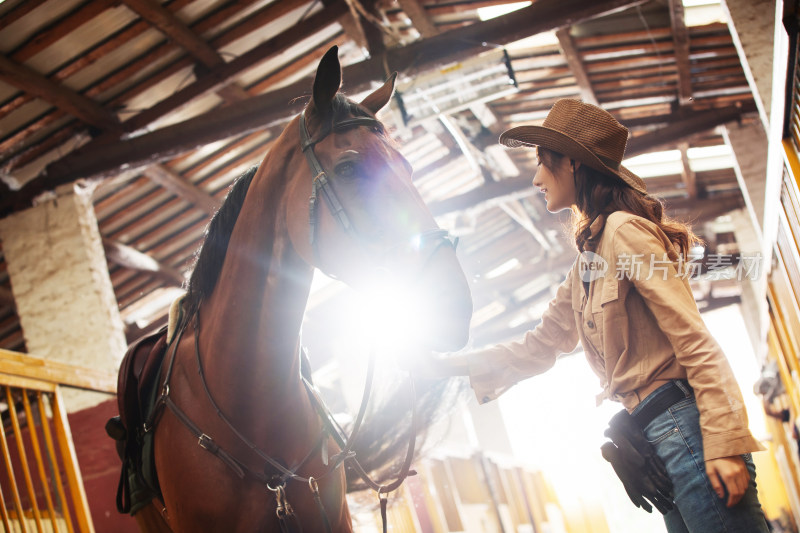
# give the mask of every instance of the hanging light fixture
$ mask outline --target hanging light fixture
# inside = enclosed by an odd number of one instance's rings
[[[463,61],[447,65],[434,71],[421,74],[399,84],[395,93],[395,101],[398,106],[406,127],[430,119],[457,112],[477,103],[495,100],[518,91],[518,87],[507,51],[501,47]]]

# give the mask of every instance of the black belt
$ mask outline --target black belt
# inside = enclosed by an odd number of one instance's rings
[[[658,391],[653,399],[648,401],[646,405],[640,410],[636,412],[633,416],[639,426],[643,429],[656,417],[665,411],[674,404],[693,395],[693,391],[687,380],[677,380],[689,390],[689,395],[680,387],[676,383],[676,381],[671,381],[662,389]]]

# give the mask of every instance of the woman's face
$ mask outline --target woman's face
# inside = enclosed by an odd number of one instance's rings
[[[569,157],[564,156],[551,163],[551,158],[540,156],[537,170],[532,183],[545,195],[546,207],[549,212],[554,213],[571,208],[576,202],[576,192],[573,174],[573,163],[576,171],[579,166],[579,162],[572,163]]]

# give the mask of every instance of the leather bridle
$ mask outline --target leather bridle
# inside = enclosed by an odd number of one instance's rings
[[[361,406],[350,434],[347,438],[325,405],[318,392],[305,375],[301,377],[314,407],[323,422],[323,430],[316,445],[297,465],[287,466],[280,460],[267,455],[235,427],[219,407],[207,385],[199,350],[199,313],[182,321],[176,336],[172,341],[171,352],[158,400],[143,428],[146,433],[155,427],[164,407],[168,408],[195,437],[199,446],[216,456],[240,478],[250,475],[275,494],[277,504],[276,513],[282,531],[290,531],[292,525],[297,525],[297,519],[285,496],[285,484],[289,479],[307,484],[313,494],[327,531],[331,529],[319,492],[317,482],[335,471],[347,461],[368,486],[378,493],[384,533],[387,531],[386,514],[387,494],[397,489],[412,472],[410,466],[415,449],[417,416],[413,379],[409,379],[412,395],[412,410],[410,434],[406,456],[395,481],[387,485],[377,484],[360,465],[352,449],[362,423],[371,391],[374,376],[375,354],[370,355]],[[237,438],[258,457],[279,473],[270,477],[247,466],[246,462],[227,452],[189,418],[171,398],[169,385],[178,345],[187,326],[193,320],[195,354],[199,376],[206,396],[219,417]],[[309,203],[310,240],[316,259],[319,255],[317,237],[319,221],[318,198],[323,197],[335,219],[346,233],[360,242],[359,236],[314,152],[314,146],[332,131],[339,131],[358,126],[383,127],[378,120],[370,117],[357,117],[339,121],[317,138],[312,139],[307,131],[304,110],[299,117],[301,146],[313,174],[313,188]],[[422,266],[423,270],[440,246],[444,245],[457,246],[457,239],[451,239],[447,231],[437,228],[418,234],[414,239],[417,252],[427,251],[428,255]],[[319,452],[323,461],[328,468],[321,476],[305,477],[296,473]],[[329,434],[343,451],[328,459],[327,438]]]
[[[312,186],[312,191],[309,201],[309,213],[310,241],[315,259],[319,265],[318,231],[319,221],[318,201],[320,196],[325,200],[332,215],[344,232],[353,238],[356,242],[363,243],[365,239],[359,235],[337,195],[325,170],[314,152],[314,146],[320,142],[333,131],[341,131],[360,126],[383,128],[381,122],[371,117],[356,117],[338,121],[314,138],[309,134],[306,123],[305,109],[299,115],[300,146],[313,175]],[[425,248],[433,247],[428,254],[428,259],[443,245],[457,246],[457,239],[451,237],[447,231],[440,228],[436,228],[419,233],[409,240],[417,244],[417,252],[421,253]],[[388,249],[398,248],[395,246]]]

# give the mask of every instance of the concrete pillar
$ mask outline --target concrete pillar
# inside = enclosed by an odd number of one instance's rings
[[[765,360],[767,350],[766,339],[769,319],[766,295],[767,291],[767,259],[762,256],[756,274],[751,277],[743,277],[740,281],[742,291],[741,296],[741,310],[750,340],[759,363]],[[737,209],[729,214],[733,224],[735,236],[739,250],[743,257],[748,257],[747,261],[753,261],[761,251],[761,238],[754,227],[750,215],[743,209]]]
[[[764,222],[764,213],[768,147],[767,134],[759,121],[747,124],[729,123],[722,129],[724,138],[733,151],[735,162],[734,169],[750,216],[758,238],[760,238]]]
[[[500,407],[499,401],[495,401],[479,405],[473,396],[469,402],[468,407],[474,427],[479,446],[483,451],[495,454],[500,454],[509,457],[513,457],[513,451]]]
[[[776,0],[726,0],[722,3],[725,11],[729,28],[747,79],[754,96],[765,129],[769,129],[771,106],[773,75],[773,49],[775,29]]]
[[[0,235],[11,284],[28,352],[32,356],[115,372],[127,346],[123,324],[113,290],[89,191],[68,184],[58,189],[55,198],[0,220]],[[68,411],[72,412],[94,406],[108,399],[109,395],[67,389],[64,394]]]

